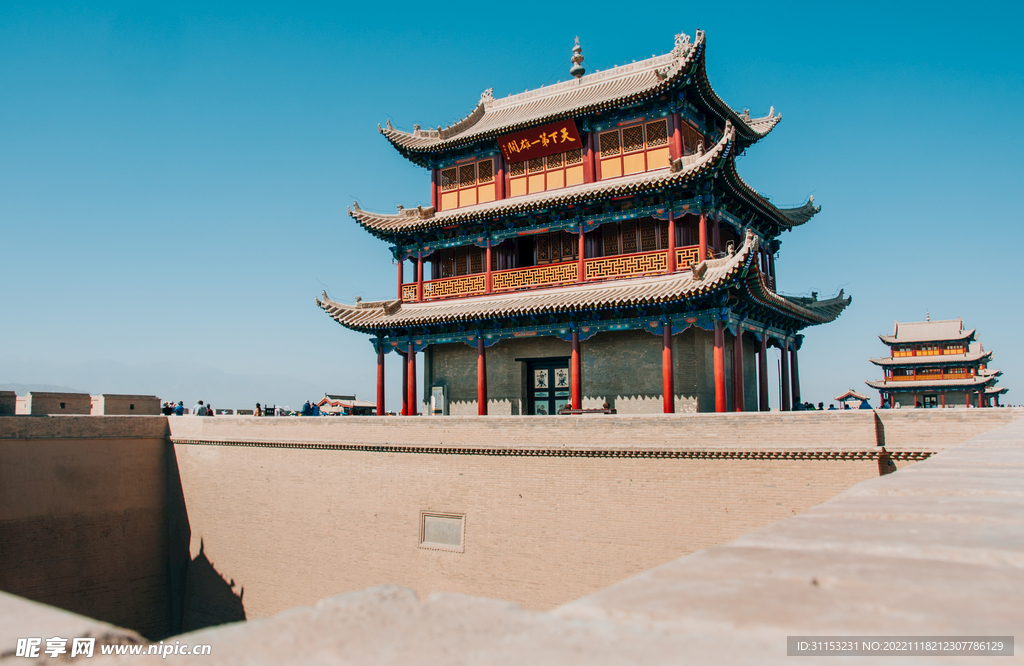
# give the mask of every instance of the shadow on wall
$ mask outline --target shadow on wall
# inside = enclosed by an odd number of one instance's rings
[[[243,601],[244,588],[234,591],[237,585],[232,578],[229,582],[218,572],[206,556],[201,542],[200,553],[189,563],[183,609],[182,633],[232,622],[244,621],[246,617]]]
[[[235,593],[236,581],[225,579],[205,555],[203,541],[196,559],[190,559],[189,547],[191,532],[179,471],[173,445],[169,445],[167,455],[168,485],[168,596],[171,607],[171,636],[204,628],[246,619],[242,589]]]

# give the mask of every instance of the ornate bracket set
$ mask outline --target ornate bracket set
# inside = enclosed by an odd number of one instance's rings
[[[789,333],[773,327],[767,327],[736,314],[729,308],[716,308],[705,310],[675,314],[658,318],[645,317],[560,323],[540,326],[505,327],[492,329],[428,335],[403,336],[369,339],[375,351],[387,353],[393,350],[406,351],[412,344],[417,353],[433,344],[464,343],[476,349],[478,337],[483,337],[485,347],[490,347],[502,340],[539,337],[554,337],[571,342],[573,330],[578,331],[580,341],[584,341],[601,332],[632,330],[642,330],[661,337],[666,325],[670,325],[672,335],[677,335],[694,326],[707,331],[714,331],[716,322],[720,322],[734,337],[741,331],[751,332],[758,341],[766,339],[784,342],[799,349],[803,339],[803,335]]]

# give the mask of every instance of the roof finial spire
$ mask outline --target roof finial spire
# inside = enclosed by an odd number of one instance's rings
[[[582,65],[584,58],[582,54],[582,49],[579,43],[578,35],[575,39],[575,44],[573,50],[573,56],[570,58],[573,65],[570,70],[570,74],[577,79],[579,79],[584,75],[586,70]]]
[[[926,322],[930,322],[930,311],[926,310]]]

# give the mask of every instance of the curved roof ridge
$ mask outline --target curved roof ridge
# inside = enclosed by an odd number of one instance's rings
[[[727,181],[731,178],[735,180],[735,185],[734,189],[756,207],[760,207],[764,213],[773,218],[783,227],[790,228],[804,224],[821,210],[821,206],[813,206],[813,194],[804,205],[795,208],[783,209],[778,207],[747,183],[739,173],[734,158],[728,160],[724,169]]]
[[[799,206],[788,208],[777,208],[781,214],[791,221],[793,226],[798,226],[804,224],[815,215],[821,211],[821,205],[814,206],[814,196],[810,195],[805,203]]]
[[[582,77],[519,93],[495,100],[489,88],[469,115],[446,128],[424,130],[415,124],[412,133],[397,129],[388,120],[385,127],[378,129],[397,149],[415,152],[428,152],[486,137],[495,136],[531,126],[601,109],[634,97],[644,99],[661,93],[673,85],[681,75],[689,72],[693,64],[703,58],[705,38],[704,32],[698,29],[692,44],[686,34],[676,35],[676,45],[669,53],[586,75]],[[755,124],[767,121],[773,126],[781,116],[771,116],[750,121]],[[733,112],[733,124],[745,122]],[[749,131],[757,134],[758,130],[747,127]]]
[[[706,71],[706,60],[702,57],[696,61],[696,78],[699,94],[707,107],[718,111],[718,115],[724,120],[732,122],[738,126],[749,130],[749,134],[741,133],[742,137],[747,145],[754,143],[768,134],[782,119],[781,113],[776,115],[774,105],[770,109],[768,115],[757,118],[751,118],[748,110],[738,113],[718,95],[711,84]]]
[[[348,214],[371,233],[382,234],[393,232],[411,231],[450,224],[458,221],[489,217],[510,210],[521,211],[546,205],[553,205],[599,194],[617,195],[625,191],[634,191],[662,187],[669,181],[687,179],[714,168],[729,156],[736,133],[732,125],[728,123],[721,138],[710,150],[687,164],[684,158],[676,159],[669,168],[583,184],[516,197],[512,197],[445,211],[438,213],[432,207],[402,208],[395,214],[375,213],[362,210],[356,202],[348,210]]]

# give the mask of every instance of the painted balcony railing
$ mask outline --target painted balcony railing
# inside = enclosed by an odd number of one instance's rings
[[[914,375],[892,376],[886,378],[886,380],[891,382],[906,381],[930,381],[952,379],[959,379],[972,378],[974,373],[936,373],[925,375]]]
[[[668,268],[668,250],[656,251],[589,259],[584,260],[584,281],[592,281],[664,274]],[[492,294],[541,287],[545,287],[578,283],[578,261],[568,261],[554,264],[492,271]],[[480,295],[486,293],[486,272],[476,274],[431,280],[423,283],[423,300],[435,300]],[[698,260],[699,246],[689,246],[676,249],[677,271],[687,270]],[[402,301],[415,302],[419,296],[416,282],[402,285]],[[714,257],[713,251],[709,249],[707,255],[709,259]]]

